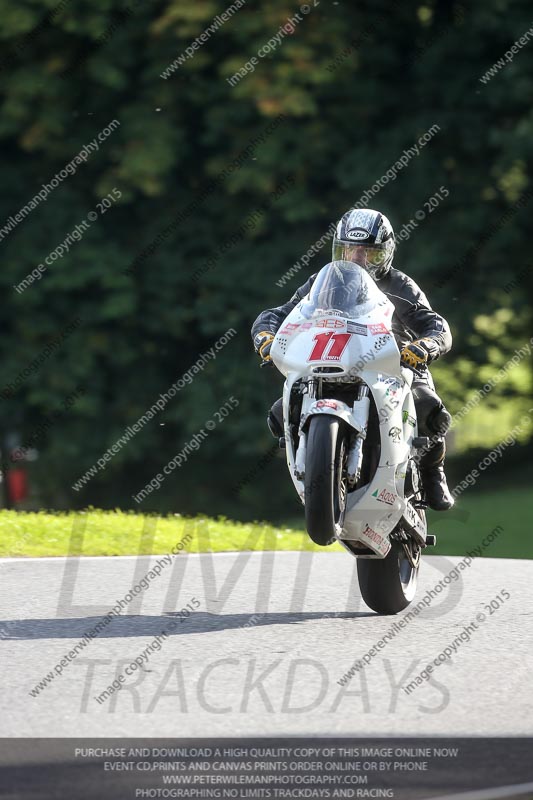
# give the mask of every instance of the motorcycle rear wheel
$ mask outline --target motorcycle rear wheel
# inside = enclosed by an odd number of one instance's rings
[[[307,439],[305,471],[305,514],[307,531],[312,541],[321,546],[326,546],[335,541],[335,536],[342,528],[345,513],[348,487],[346,477],[347,441],[345,426],[338,418],[324,414],[313,416],[310,421]]]
[[[388,615],[398,613],[409,605],[415,596],[416,591],[420,559],[415,567],[408,558],[403,544],[393,539],[391,549],[385,559],[357,559],[357,568],[360,591],[364,601],[370,608],[378,613]]]

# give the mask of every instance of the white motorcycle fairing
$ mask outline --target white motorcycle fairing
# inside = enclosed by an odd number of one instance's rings
[[[420,516],[404,495],[407,466],[413,451],[413,440],[417,433],[416,414],[411,389],[413,373],[400,366],[400,353],[390,329],[394,306],[362,268],[350,263],[367,296],[367,301],[348,308],[348,312],[357,311],[357,316],[347,316],[345,310],[313,308],[312,291],[290,313],[276,334],[271,350],[272,358],[276,366],[286,377],[283,395],[283,406],[287,463],[293,482],[301,500],[305,502],[304,482],[307,427],[312,416],[322,414],[338,417],[358,433],[356,445],[349,457],[353,470],[361,463],[363,443],[367,429],[370,406],[368,392],[350,405],[336,398],[316,397],[309,385],[323,380],[346,384],[357,378],[363,380],[373,398],[378,413],[381,445],[379,463],[371,482],[348,493],[343,525],[336,533],[340,541],[358,542],[373,553],[372,557],[385,558],[391,547],[389,535],[402,520],[420,545],[426,542],[427,530],[424,515]],[[295,453],[289,422],[289,402],[292,389],[297,380],[308,385],[303,394],[299,431],[299,445]],[[320,272],[344,263],[346,271],[347,262],[333,262]]]

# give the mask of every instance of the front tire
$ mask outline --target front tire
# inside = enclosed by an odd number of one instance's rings
[[[321,546],[327,546],[335,540],[336,535],[342,528],[346,508],[347,490],[346,472],[347,446],[345,427],[337,417],[326,415],[316,415],[311,418],[307,438],[305,469],[305,514],[307,531],[312,541]]]
[[[416,590],[419,566],[413,567],[407,556],[403,545],[397,541],[392,541],[391,549],[384,559],[357,559],[357,565],[358,577],[360,589],[364,602],[377,613],[389,615],[398,613],[409,605],[414,597]]]

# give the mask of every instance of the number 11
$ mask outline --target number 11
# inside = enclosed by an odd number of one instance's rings
[[[329,360],[339,360],[341,355],[344,351],[352,335],[349,333],[343,333],[326,332],[315,335],[314,340],[316,342],[310,355],[308,361]],[[330,345],[327,354],[325,351],[329,344]]]

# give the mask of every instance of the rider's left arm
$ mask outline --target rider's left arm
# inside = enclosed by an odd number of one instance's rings
[[[407,329],[409,329],[417,340],[427,340],[428,361],[432,361],[447,353],[452,347],[452,336],[449,325],[445,318],[433,310],[427,298],[415,281],[405,275],[405,280],[402,286],[401,297],[408,302],[396,307],[395,312]]]

